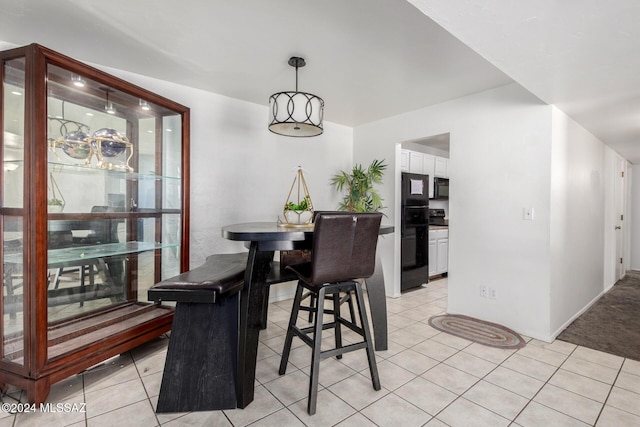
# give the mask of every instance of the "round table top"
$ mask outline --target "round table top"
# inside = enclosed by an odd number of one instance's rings
[[[256,222],[235,224],[227,225],[222,228],[222,236],[227,239],[238,241],[302,241],[313,236],[313,224],[303,227],[292,227],[280,226],[275,222]],[[381,224],[379,235],[392,233],[395,228],[391,225]]]

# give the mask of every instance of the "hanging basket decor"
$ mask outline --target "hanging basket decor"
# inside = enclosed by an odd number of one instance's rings
[[[313,221],[313,204],[303,175],[302,168],[298,166],[296,175],[294,179],[287,198],[283,208],[283,215],[284,219],[278,218],[278,226],[283,227],[303,227],[310,226]],[[296,189],[296,193],[294,195],[294,189]]]
[[[59,213],[63,211],[66,203],[61,191],[57,183],[54,178],[53,172],[49,172],[49,189],[51,193],[52,197],[48,199],[48,213]]]

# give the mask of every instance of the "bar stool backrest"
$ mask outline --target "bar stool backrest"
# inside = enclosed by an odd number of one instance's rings
[[[321,213],[316,215],[311,260],[311,284],[317,286],[330,282],[337,282],[369,277],[374,273],[378,235],[382,217],[382,213],[354,213],[350,214],[340,213]]]

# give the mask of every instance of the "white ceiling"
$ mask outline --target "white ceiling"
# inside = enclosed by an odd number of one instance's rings
[[[0,40],[15,45],[38,43],[78,59],[138,73],[265,105],[271,93],[295,88],[295,70],[286,64],[289,56],[304,56],[308,65],[299,72],[299,89],[318,95],[325,99],[325,120],[353,126],[510,83],[514,79],[543,100],[557,105],[590,131],[633,162],[640,162],[640,126],[636,125],[640,107],[640,2],[625,0],[539,0],[535,2],[514,2],[510,0],[411,0],[422,12],[405,0],[325,0],[313,2],[298,0],[107,0],[3,0],[0,9]]]

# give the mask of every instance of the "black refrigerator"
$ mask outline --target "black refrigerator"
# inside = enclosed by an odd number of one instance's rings
[[[401,292],[421,285],[428,282],[429,267],[428,262],[428,253],[429,185],[428,175],[408,173],[402,173],[401,242]]]

